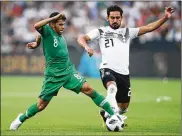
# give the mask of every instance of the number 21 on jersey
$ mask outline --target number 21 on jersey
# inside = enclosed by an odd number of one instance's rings
[[[113,39],[105,39],[105,48],[112,47],[114,46]]]

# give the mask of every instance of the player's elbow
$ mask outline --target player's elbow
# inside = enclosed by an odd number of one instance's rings
[[[78,43],[82,43],[83,40],[84,42],[84,36],[79,36],[77,40]]]
[[[153,29],[151,26],[144,26],[146,27],[141,27],[139,31],[138,36],[141,36],[142,35],[150,32],[154,30]]]
[[[90,41],[91,40],[89,36],[85,35],[81,35],[83,36],[79,36],[77,40],[78,43],[82,42],[86,43]]]
[[[34,27],[37,31],[40,27],[38,23],[37,22],[35,25],[34,23]]]

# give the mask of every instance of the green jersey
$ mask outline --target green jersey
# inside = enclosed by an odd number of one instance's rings
[[[67,44],[63,36],[56,33],[49,25],[44,25],[39,31],[41,35],[41,39],[43,44],[43,48],[45,59],[45,67],[44,75],[49,76],[63,76],[69,74],[70,72],[75,70],[73,65],[70,60],[68,51],[67,46]]]

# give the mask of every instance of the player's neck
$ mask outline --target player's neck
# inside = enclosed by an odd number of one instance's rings
[[[117,30],[121,28],[120,27],[116,29],[112,28],[109,24],[109,28],[113,30]]]

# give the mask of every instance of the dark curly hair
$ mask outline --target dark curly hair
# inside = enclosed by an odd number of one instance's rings
[[[120,7],[116,5],[111,5],[113,6],[109,6],[107,9],[107,16],[111,15],[110,14],[110,12],[115,11],[119,11],[121,16],[122,16],[123,12],[123,11]]]
[[[54,12],[50,14],[49,18],[53,17],[59,14],[59,12]],[[60,18],[64,21],[67,19],[65,18],[67,17],[63,16]],[[58,20],[54,21],[55,22]]]

